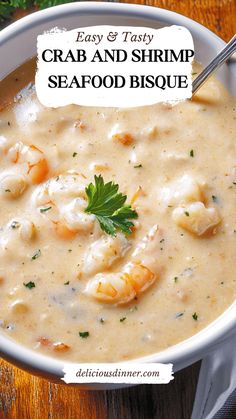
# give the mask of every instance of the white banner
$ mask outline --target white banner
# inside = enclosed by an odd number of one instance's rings
[[[38,36],[37,46],[38,56],[38,68],[36,76],[36,92],[39,100],[44,106],[55,107],[73,104],[88,106],[123,107],[129,107],[149,105],[159,102],[178,101],[190,98],[192,93],[192,64],[194,53],[194,48],[192,36],[186,28],[179,26],[166,27],[158,30],[144,27],[96,26],[80,28],[69,31],[56,29]]]
[[[147,363],[149,364],[131,363],[84,363],[82,364],[70,364],[65,366],[63,370],[65,376],[61,379],[66,383],[109,383],[132,384],[166,384],[173,380],[173,364]]]

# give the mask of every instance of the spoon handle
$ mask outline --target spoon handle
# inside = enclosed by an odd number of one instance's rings
[[[210,76],[210,75],[220,67],[235,51],[236,53],[236,35],[233,36],[233,37],[222,50],[207,66],[195,79],[192,84],[192,94],[193,96],[202,85]]]

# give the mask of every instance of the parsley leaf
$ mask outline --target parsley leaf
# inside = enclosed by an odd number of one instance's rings
[[[192,317],[196,322],[198,319],[198,315],[195,311],[194,314],[193,313]]]
[[[124,205],[127,198],[127,196],[118,192],[119,186],[112,182],[105,183],[101,175],[98,176],[94,175],[95,184],[91,183],[86,187],[85,191],[88,198],[88,205],[85,212],[95,215],[100,225],[101,229],[110,235],[115,236],[118,229],[119,230],[126,234],[131,234],[131,228],[134,225],[131,219],[135,219],[139,216],[136,211],[132,209],[130,205]]]
[[[41,251],[39,248],[36,253],[30,258],[33,260],[35,260],[41,256]]]
[[[124,322],[126,319],[126,317],[122,317],[124,318],[120,318],[120,322]]]
[[[50,206],[46,208],[40,208],[40,213],[44,213],[48,211],[53,207]]]
[[[79,332],[79,336],[82,338],[86,338],[89,337],[89,332],[87,331],[83,331],[85,332]]]
[[[35,283],[31,281],[27,282],[29,283],[23,283],[25,287],[28,287],[26,288],[31,289],[35,287]]]

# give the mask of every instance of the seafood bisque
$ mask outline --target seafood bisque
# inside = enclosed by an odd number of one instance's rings
[[[37,100],[33,83],[34,61],[30,61],[0,82],[0,225],[0,319],[1,333],[31,349],[52,357],[78,362],[112,362],[133,359],[160,351],[194,335],[215,319],[234,301],[236,294],[236,279],[233,267],[236,256],[236,102],[216,79],[210,79],[194,98],[174,105],[162,104],[141,108],[123,109],[70,106],[55,109],[43,107]],[[199,71],[197,64],[194,73]]]

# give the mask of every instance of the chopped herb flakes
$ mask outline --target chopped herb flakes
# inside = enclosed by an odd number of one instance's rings
[[[36,253],[33,255],[31,259],[34,260],[35,260],[41,256],[41,251],[39,248]]]
[[[192,315],[192,317],[196,322],[198,320],[198,316],[196,312]]]
[[[178,281],[178,277],[176,276],[175,275],[174,279],[173,279],[175,283]]]
[[[122,317],[121,319],[120,317],[120,322],[124,322],[126,319],[126,317]]]
[[[11,228],[14,229],[18,229],[20,227],[20,223],[16,221],[13,221],[11,224]]]
[[[99,323],[103,323],[101,324],[105,323],[105,320],[101,317],[99,321],[101,322]]]
[[[82,338],[86,338],[89,337],[89,332],[87,331],[83,331],[85,332],[79,332],[79,336]]]
[[[35,288],[35,283],[31,281],[27,282],[29,283],[23,283],[25,287],[27,287],[29,289]]]
[[[140,165],[135,165],[134,168],[142,168],[143,167],[142,164],[138,164]]]
[[[53,207],[50,206],[46,208],[40,208],[40,213],[43,213],[48,211]]]
[[[65,285],[69,285],[70,283],[70,281],[68,281],[63,284]]]
[[[184,212],[186,216],[189,216],[189,212],[186,211]]]
[[[11,192],[10,189],[5,189],[5,190],[6,193],[10,193]]]
[[[189,153],[190,155],[190,157],[194,157],[194,150],[193,149],[189,151],[191,152]]]
[[[75,152],[74,152],[72,156],[75,157],[77,157],[75,156],[79,153]]]
[[[218,198],[214,195],[212,195],[212,198],[213,202],[217,202],[218,200]]]

